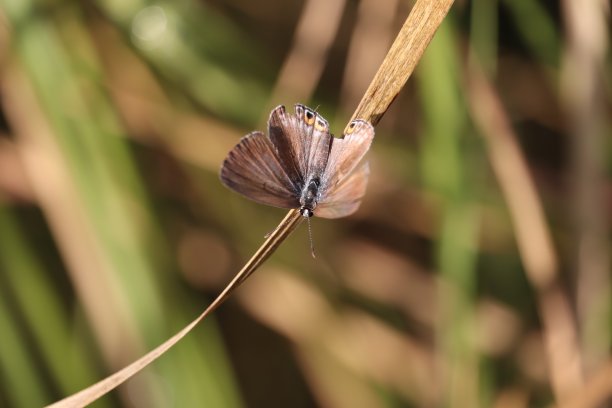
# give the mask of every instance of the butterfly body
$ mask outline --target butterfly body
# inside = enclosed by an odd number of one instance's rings
[[[365,192],[369,170],[367,163],[360,164],[372,141],[374,134],[373,127],[365,120],[356,120],[352,122],[343,138],[336,138],[331,135],[327,121],[315,111],[299,103],[295,108],[295,114],[287,113],[283,105],[272,110],[268,124],[268,136],[259,131],[248,134],[231,150],[223,164],[220,176],[225,185],[248,198],[261,203],[283,208],[299,208],[302,215],[308,217],[315,215],[327,218],[336,218],[348,215],[356,211]]]
[[[300,210],[303,216],[307,217],[311,217],[314,213],[317,203],[320,198],[319,190],[320,186],[320,177],[313,177],[308,181],[307,185],[303,188],[300,200]]]

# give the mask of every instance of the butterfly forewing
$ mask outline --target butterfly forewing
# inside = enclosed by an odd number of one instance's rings
[[[288,114],[282,106],[275,108],[270,115],[269,126],[270,138],[277,150],[278,156],[281,163],[293,180],[301,182],[302,186],[307,182],[307,176],[313,176],[320,177],[326,167],[332,138],[329,132],[328,122],[318,114],[306,106],[298,104],[295,107],[295,115]]]
[[[320,114],[303,105],[297,104],[295,108],[295,116],[300,126],[300,133],[302,137],[302,141],[303,155],[306,159],[306,165],[304,170],[305,178],[320,178],[326,167],[331,146],[332,141],[332,137],[329,131],[329,124]]]
[[[295,116],[287,113],[284,106],[280,105],[271,112],[269,119],[269,136],[271,141],[274,146],[280,163],[291,180],[296,184],[303,185],[306,172],[307,160],[303,146],[303,138],[300,124]]]
[[[277,156],[276,151],[269,138],[260,132],[252,132],[243,138],[230,152],[222,167],[220,177],[225,185],[252,200],[272,206],[284,208],[299,208],[299,202],[295,184]]]

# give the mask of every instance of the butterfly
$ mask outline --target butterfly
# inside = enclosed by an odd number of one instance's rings
[[[328,122],[316,111],[300,104],[295,104],[295,114],[288,113],[282,104],[271,111],[268,123],[268,135],[258,131],[246,134],[229,153],[221,168],[220,179],[229,188],[256,202],[281,208],[298,209],[303,217],[339,218],[352,214],[357,210],[365,193],[369,171],[368,163],[362,161],[374,138],[374,127],[367,121],[358,119],[351,122],[342,138],[336,138],[330,133]]]

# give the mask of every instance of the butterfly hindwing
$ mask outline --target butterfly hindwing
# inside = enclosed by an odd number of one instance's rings
[[[351,122],[342,138],[334,138],[332,144],[324,176],[323,194],[329,194],[325,192],[334,189],[335,185],[342,182],[360,163],[371,145],[374,135],[374,127],[367,121],[358,119]]]
[[[330,189],[328,189],[322,199],[318,204],[313,215],[324,218],[338,218],[350,215],[356,211],[359,207],[362,199],[365,194],[369,172],[369,164],[365,162],[350,174]]]
[[[307,161],[302,144],[303,137],[300,125],[294,115],[287,113],[284,106],[280,105],[271,112],[268,123],[269,137],[274,147],[279,161],[285,172],[295,184],[303,185],[306,172]]]

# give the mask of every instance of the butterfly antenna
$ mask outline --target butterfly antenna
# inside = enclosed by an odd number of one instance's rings
[[[313,258],[316,258],[316,256],[313,242],[312,235],[310,218],[309,216],[307,219],[308,228],[308,232],[311,250],[311,254]]]

